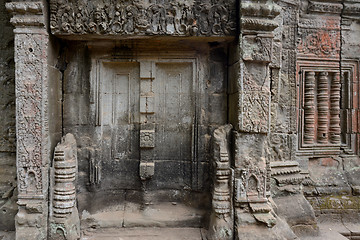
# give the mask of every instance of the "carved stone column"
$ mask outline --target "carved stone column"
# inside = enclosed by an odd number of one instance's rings
[[[257,220],[264,223],[269,226],[273,226],[275,220],[269,213],[272,208],[265,206],[267,203],[267,178],[270,166],[268,161],[265,157],[264,146],[265,141],[270,129],[270,65],[272,61],[274,38],[273,30],[278,27],[278,23],[273,19],[280,14],[281,8],[273,2],[257,1],[241,1],[240,5],[241,17],[240,53],[239,68],[240,75],[238,80],[239,92],[239,103],[237,132],[235,136],[235,205],[241,209],[248,205],[255,218],[258,216]],[[258,150],[252,149],[255,145]]]
[[[17,2],[6,3],[6,7],[13,15],[11,22],[15,27],[15,44],[14,48],[15,52],[16,82],[16,124],[17,146],[17,164],[18,200],[19,210],[15,220],[16,222],[16,239],[38,240],[43,239],[47,239],[47,226],[48,206],[47,202],[48,190],[49,148],[47,102],[47,78],[48,80],[47,61],[48,35],[45,26],[44,6],[41,1]]]
[[[236,131],[234,136],[235,142],[234,167],[235,173],[234,189],[235,221],[235,234],[237,239],[248,239],[250,235],[255,239],[269,239],[273,227],[280,222],[273,213],[272,206],[269,200],[270,160],[265,151],[267,138],[270,131],[271,114],[270,110],[271,104],[271,80],[276,71],[270,68],[280,68],[280,57],[281,46],[279,41],[274,42],[275,30],[278,26],[278,22],[274,19],[281,13],[281,9],[274,1],[257,1],[247,0],[240,2],[240,28],[241,32],[239,45],[240,57],[238,63],[239,75],[235,85],[238,89],[238,117],[234,123]]]

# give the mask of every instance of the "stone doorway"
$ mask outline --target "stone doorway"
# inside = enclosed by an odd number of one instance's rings
[[[97,158],[101,158],[103,171],[113,173],[103,177],[102,182],[106,185],[115,185],[122,189],[138,189],[142,181],[153,179],[157,184],[150,183],[149,187],[154,189],[165,188],[190,188],[197,174],[192,174],[192,169],[197,167],[195,156],[197,124],[195,94],[197,88],[194,76],[195,61],[191,59],[187,60],[165,60],[155,61],[147,59],[146,61],[138,60],[125,62],[121,61],[105,60],[100,61],[97,66],[99,70],[96,80],[92,82],[95,88],[95,106],[96,128],[100,128],[98,137],[100,142]],[[155,175],[155,164],[157,169],[157,174]],[[91,179],[95,182],[100,179]],[[96,178],[96,173],[92,174]]]
[[[141,49],[144,45],[133,47],[130,54],[118,48],[130,50],[122,46],[115,49],[110,47],[105,51],[89,44],[73,56],[88,55],[91,60],[88,64],[81,64],[74,59],[64,73],[64,133],[72,132],[78,141],[79,180],[77,188],[80,214],[83,218],[84,228],[99,227],[146,226],[190,227],[202,227],[207,224],[211,206],[211,183],[210,174],[212,157],[211,134],[218,127],[227,123],[227,95],[226,44],[219,44],[212,49],[207,43],[197,43],[201,50],[179,52],[172,49],[151,52]],[[71,75],[75,73],[85,73],[89,75]]]

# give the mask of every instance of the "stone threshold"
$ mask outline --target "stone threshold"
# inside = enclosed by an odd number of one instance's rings
[[[121,228],[119,229],[103,229],[93,232],[87,232],[83,233],[81,240],[99,240],[97,239],[106,240],[141,240],[202,240],[206,240],[205,234],[205,230],[200,228]]]
[[[152,204],[145,206],[138,204],[127,202],[114,208],[109,208],[97,213],[91,214],[85,211],[82,212],[81,221],[81,229],[84,231],[89,231],[101,229],[114,228],[116,229],[121,228],[145,227],[150,228],[154,227],[163,228],[202,228],[205,221],[206,212],[203,210],[196,209],[177,202],[164,202],[156,204]]]

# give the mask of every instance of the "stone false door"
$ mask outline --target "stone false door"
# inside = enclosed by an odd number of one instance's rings
[[[98,154],[102,160],[102,167],[104,172],[113,172],[113,175],[102,176],[101,180],[105,186],[116,186],[121,189],[139,189],[141,185],[141,180],[148,180],[154,177],[154,182],[147,185],[152,189],[182,189],[196,185],[196,179],[197,163],[195,159],[195,152],[196,110],[195,106],[196,95],[192,94],[196,91],[195,71],[195,60],[152,60],[147,59],[136,61],[100,60],[97,65],[98,70],[96,79],[93,83],[95,95],[95,109],[97,125],[100,130],[101,148]]]

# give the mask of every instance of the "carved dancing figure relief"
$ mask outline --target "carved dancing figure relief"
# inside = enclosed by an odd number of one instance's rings
[[[116,2],[113,0],[104,0],[103,3],[96,6],[73,2],[57,0],[50,2],[51,20],[51,28],[54,34],[117,34],[159,35],[204,35],[208,36],[213,35],[231,35],[235,33],[236,23],[235,15],[230,11],[235,5],[234,1],[219,3],[216,1],[197,2],[192,5],[190,3],[181,1],[165,1],[161,4],[156,4],[152,1],[124,1]]]

